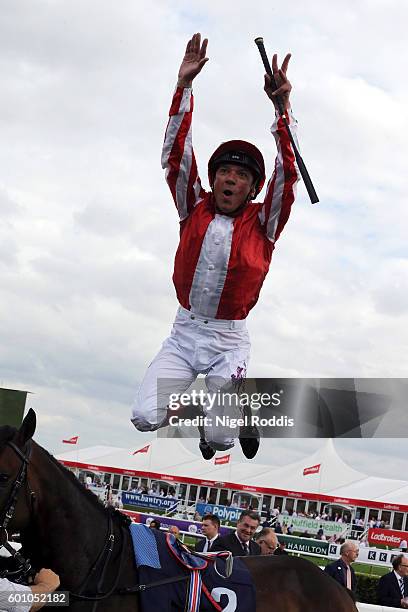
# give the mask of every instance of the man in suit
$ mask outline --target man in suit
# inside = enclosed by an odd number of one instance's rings
[[[278,546],[274,552],[273,554],[277,556],[280,555],[286,555],[290,554],[286,551],[285,547],[285,543],[283,540],[279,540],[278,542]]]
[[[380,605],[398,608],[408,609],[408,558],[402,554],[395,556],[392,562],[393,570],[389,573],[382,576],[379,581],[378,586],[378,602]]]
[[[205,537],[200,539],[195,546],[195,551],[200,552],[209,552],[212,548],[213,544],[216,542],[219,537],[220,521],[216,515],[212,514],[205,514],[202,519],[202,532]]]
[[[359,553],[359,548],[357,544],[350,541],[345,541],[340,548],[340,559],[337,560],[327,565],[324,570],[327,573],[343,586],[348,589],[353,596],[354,596],[356,590],[357,582],[354,570],[351,565],[357,558]]]
[[[256,534],[255,538],[256,542],[260,547],[262,555],[272,555],[275,553],[278,546],[278,540],[276,535],[273,529],[269,527],[264,527],[261,531]]]
[[[219,537],[211,548],[211,552],[227,550],[231,552],[233,556],[261,555],[261,551],[260,546],[252,540],[256,530],[259,526],[260,522],[260,516],[256,512],[249,510],[244,510],[241,515],[237,523],[236,531],[228,536]]]

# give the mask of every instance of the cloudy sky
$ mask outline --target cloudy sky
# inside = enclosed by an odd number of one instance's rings
[[[274,253],[273,262],[258,303],[247,321],[253,343],[249,375],[253,377],[405,377],[407,372],[408,308],[407,108],[408,104],[406,25],[408,10],[405,0],[341,0],[285,3],[231,1],[109,0],[16,0],[0,4],[0,386],[32,391],[28,401],[39,417],[37,439],[54,453],[63,450],[61,438],[79,434],[81,447],[97,444],[137,447],[150,437],[136,432],[129,421],[129,407],[145,369],[169,331],[177,306],[171,278],[173,256],[177,245],[178,221],[160,166],[160,153],[169,104],[186,41],[197,30],[209,38],[208,62],[195,84],[194,142],[200,173],[206,186],[206,160],[220,141],[236,137],[254,141],[264,152],[270,171],[276,148],[269,132],[273,112],[263,90],[263,69],[253,39],[262,34],[270,54],[292,52],[289,75],[293,84],[292,105],[300,124],[299,135],[303,156],[322,202],[311,206],[301,183],[294,211]],[[349,462],[370,473],[399,477],[408,467],[404,440],[348,440],[335,442],[340,453]],[[264,443],[259,459],[283,464],[317,448],[319,440]]]

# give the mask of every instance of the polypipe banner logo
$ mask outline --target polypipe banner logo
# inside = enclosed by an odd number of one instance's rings
[[[375,544],[381,544],[389,546],[393,546],[394,548],[398,548],[401,542],[404,538],[402,532],[391,530],[372,528],[370,528],[368,532],[368,542]]]
[[[304,468],[303,473],[304,476],[310,474],[319,473],[321,465],[322,464],[318,464],[310,467]]]
[[[196,510],[202,517],[206,514],[213,514],[217,516],[221,521],[232,523],[236,523],[240,517],[242,512],[242,508],[232,508],[220,505],[207,504],[203,503],[197,503],[196,506]]]

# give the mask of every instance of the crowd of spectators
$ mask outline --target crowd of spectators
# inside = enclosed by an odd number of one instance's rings
[[[351,521],[351,515],[348,513],[341,514],[337,513],[328,513],[323,511],[322,513],[314,512],[290,511],[285,508],[282,512],[279,507],[276,507],[268,513],[273,517],[277,517],[280,513],[284,516],[289,516],[293,518],[297,517],[302,518],[312,519],[320,521],[329,521],[349,524]]]
[[[149,488],[145,485],[133,488],[128,492],[142,494],[167,498],[176,496],[174,488],[169,488],[166,492],[163,488],[157,489],[157,487],[153,486]]]

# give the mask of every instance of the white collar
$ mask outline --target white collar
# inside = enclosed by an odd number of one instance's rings
[[[405,582],[404,577],[400,575],[394,570],[393,571],[393,572],[396,577],[398,581],[399,584],[401,580],[402,579],[405,584]]]
[[[241,545],[242,546],[248,547],[249,549],[249,542],[250,541],[246,542],[241,541],[237,533],[237,532],[236,530],[235,535],[237,539]]]

